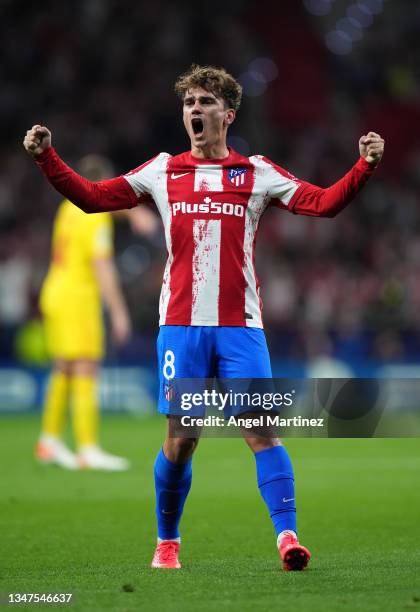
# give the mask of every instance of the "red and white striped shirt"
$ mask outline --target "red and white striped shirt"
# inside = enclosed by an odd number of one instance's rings
[[[373,172],[373,167],[361,158],[345,177],[326,190],[299,180],[263,156],[244,157],[230,148],[229,156],[223,159],[206,160],[195,157],[189,152],[174,156],[162,153],[124,176],[98,183],[90,183],[69,169],[51,147],[37,158],[37,162],[54,186],[65,196],[88,212],[94,212],[132,207],[142,201],[153,199],[163,220],[168,256],[160,299],[160,325],[242,326],[262,328],[262,305],[254,258],[256,236],[261,217],[268,205],[274,205],[296,213],[317,216],[333,216],[348,204]]]

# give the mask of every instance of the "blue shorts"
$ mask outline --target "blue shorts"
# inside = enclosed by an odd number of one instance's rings
[[[194,379],[224,378],[245,379],[256,379],[271,378],[272,374],[269,354],[263,329],[242,327],[190,326],[161,326],[157,342],[159,377],[159,396],[158,409],[160,413],[169,414],[169,406],[168,391],[172,380],[177,378]]]

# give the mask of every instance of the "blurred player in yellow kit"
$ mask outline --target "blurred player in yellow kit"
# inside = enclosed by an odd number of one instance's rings
[[[36,456],[42,463],[53,463],[68,469],[88,468],[114,471],[125,470],[130,466],[126,459],[109,454],[100,447],[98,441],[98,381],[99,365],[104,355],[104,333],[102,313],[102,301],[109,310],[113,339],[117,344],[122,344],[129,338],[131,327],[128,311],[119,285],[118,276],[113,259],[113,225],[111,213],[87,215],[69,201],[63,200],[55,217],[52,242],[52,257],[48,273],[41,291],[40,305],[44,320],[48,346],[53,362],[53,368],[45,400],[40,438],[36,448]],[[79,165],[81,173],[91,180],[99,181],[112,176],[112,166],[106,159],[98,156],[87,156],[81,160]],[[155,230],[156,216],[145,208],[123,213],[136,231],[147,233]],[[68,404],[71,408],[74,434],[77,453],[73,453],[60,439],[65,423]]]

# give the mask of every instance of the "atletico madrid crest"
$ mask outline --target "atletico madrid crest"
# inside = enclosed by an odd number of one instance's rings
[[[172,385],[170,384],[165,384],[164,391],[165,398],[168,402],[172,401],[173,397],[174,397],[174,390]]]
[[[234,185],[238,187],[244,185],[246,180],[247,173],[247,169],[245,168],[231,168],[228,172],[228,178],[230,182]]]

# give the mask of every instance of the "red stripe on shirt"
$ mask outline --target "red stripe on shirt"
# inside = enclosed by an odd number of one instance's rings
[[[171,222],[171,244],[173,260],[170,270],[170,297],[167,310],[165,324],[170,325],[191,325],[192,301],[192,285],[193,277],[192,266],[194,245],[193,240],[193,216],[180,213],[174,215],[172,211]],[[169,204],[173,212],[173,203],[187,201],[193,202],[193,199],[188,200],[188,195],[194,193],[194,169],[188,172],[188,168],[183,167],[179,168],[178,161],[171,159],[168,164],[167,171],[167,188]],[[183,176],[176,176],[184,173],[188,173]],[[176,178],[171,178],[173,173]]]

